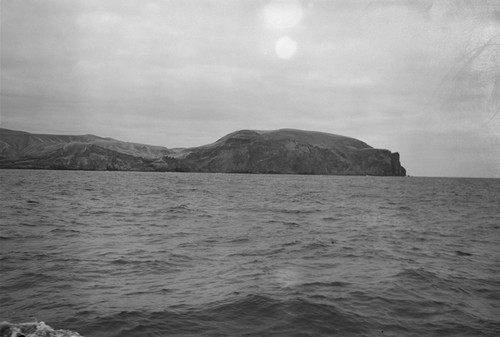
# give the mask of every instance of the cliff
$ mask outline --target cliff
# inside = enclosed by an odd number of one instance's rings
[[[230,134],[209,145],[184,150],[178,155],[177,169],[183,171],[210,172],[270,173],[344,175],[403,175],[407,174],[399,161],[399,154],[393,154],[388,150],[375,149],[363,142],[353,138],[318,132],[287,129],[273,131],[260,131],[242,130]]]
[[[405,176],[406,172],[400,163],[399,154],[383,149],[376,149],[357,139],[319,132],[285,129],[273,131],[261,131],[243,130],[234,132],[223,137],[214,143],[198,147],[173,150],[162,147],[123,142],[108,138],[103,138],[91,135],[73,136],[37,135],[19,131],[0,129],[0,168],[78,169],[87,170],[179,171],[196,172],[259,173],[307,174]]]

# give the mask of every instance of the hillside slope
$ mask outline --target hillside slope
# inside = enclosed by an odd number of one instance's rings
[[[402,176],[406,175],[405,169],[401,166],[398,153],[392,153],[388,150],[376,149],[357,139],[321,132],[286,129],[267,131],[242,130],[231,133],[211,144],[192,148],[172,150],[162,147],[123,142],[108,138],[103,138],[91,135],[74,136],[41,135],[18,131],[0,129],[0,168],[31,168],[54,169],[162,171],[254,173],[313,174],[342,175],[369,175]]]
[[[363,142],[353,138],[318,132],[287,129],[272,131],[259,131],[245,130],[234,132],[209,145],[183,150],[177,163],[177,170],[185,171],[208,172],[272,173],[301,174],[350,175],[391,175],[402,176],[406,175],[406,171],[400,164],[398,153],[392,153],[388,150],[375,149]]]
[[[118,141],[110,138],[104,138],[92,135],[83,135],[79,136],[67,135],[32,134],[27,132],[4,129],[0,129],[0,168],[64,169],[99,170],[165,170],[166,166],[160,159],[165,156],[175,153],[164,147]]]

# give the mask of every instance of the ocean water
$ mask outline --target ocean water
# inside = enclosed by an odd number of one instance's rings
[[[113,337],[178,336],[500,336],[500,179],[477,179],[220,174],[118,172],[0,170],[0,322],[0,335]]]

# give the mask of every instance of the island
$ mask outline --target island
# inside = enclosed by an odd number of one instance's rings
[[[291,129],[283,129],[270,131],[242,130],[231,133],[210,144],[197,147],[171,149],[164,147],[133,143],[90,135],[59,135],[37,134],[0,128],[0,169],[41,169],[137,171],[189,172],[284,174],[344,175],[406,176],[406,169],[401,166],[399,154],[385,149],[376,149],[361,141],[353,138],[322,132]]]

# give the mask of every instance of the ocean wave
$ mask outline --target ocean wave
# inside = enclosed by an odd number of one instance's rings
[[[43,322],[32,322],[16,324],[10,323],[5,321],[0,323],[0,337],[19,337],[23,336],[28,337],[83,337],[78,333],[73,331],[67,330],[56,330],[51,327]]]
[[[333,282],[317,282],[305,283],[300,286],[305,287],[310,287],[315,288],[328,287],[326,288],[333,287],[346,287],[352,284],[348,282],[335,281],[331,281]]]
[[[120,337],[149,336],[226,336],[245,335],[268,336],[294,336],[301,335],[310,336],[333,335],[337,334],[345,336],[370,336],[378,332],[372,327],[368,327],[363,317],[344,311],[337,307],[329,304],[317,303],[301,298],[293,298],[285,300],[279,300],[268,296],[251,294],[244,297],[238,297],[228,300],[204,305],[200,308],[184,307],[177,310],[150,312],[137,311],[121,312],[110,316],[100,317],[92,321],[91,325],[84,329],[86,334],[94,336]]]
[[[279,254],[285,251],[286,250],[282,247],[278,248],[271,248],[273,247],[266,249],[259,249],[245,250],[240,252],[234,253],[229,254],[228,257],[247,257],[260,256],[268,258]]]
[[[4,279],[0,287],[1,291],[18,291],[22,289],[29,289],[36,285],[50,283],[58,281],[57,277],[43,272],[35,272],[27,271],[29,272],[24,272],[18,275],[13,275],[9,278]]]
[[[59,234],[73,235],[77,235],[81,233],[80,231],[72,229],[62,228],[58,228],[51,230],[50,233]]]
[[[323,241],[319,241],[311,242],[307,244],[303,247],[303,249],[308,251],[316,249],[321,249],[325,248],[330,247],[336,243],[332,240],[331,240],[327,242]]]
[[[0,228],[0,319],[14,323],[31,322],[36,317],[59,329],[68,329],[88,337],[231,336],[500,336],[497,242],[498,234],[498,194],[485,194],[488,188],[498,191],[500,181],[466,188],[456,180],[409,179],[399,180],[358,177],[230,175],[66,172],[68,180],[59,184],[61,172],[14,171],[9,174],[14,183],[22,174],[29,183],[17,188],[5,183],[13,191],[0,197],[6,205]],[[72,196],[60,196],[57,192],[71,185]],[[85,185],[94,188],[95,192],[84,191]],[[26,199],[41,202],[27,204]]]

